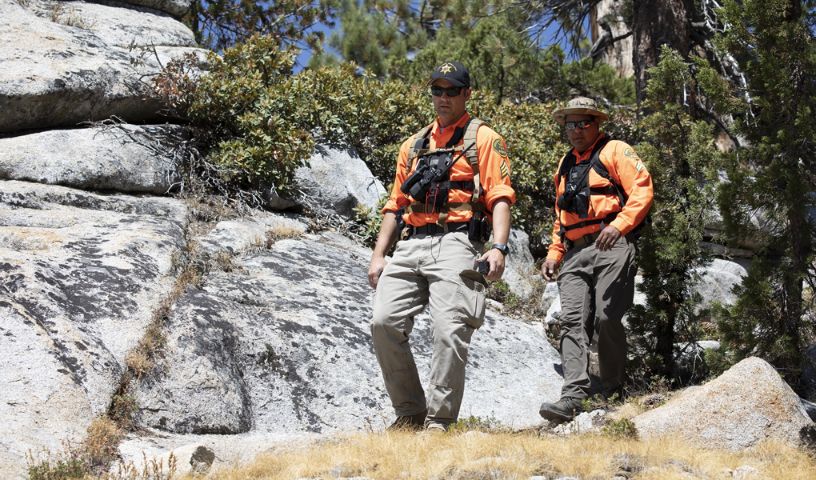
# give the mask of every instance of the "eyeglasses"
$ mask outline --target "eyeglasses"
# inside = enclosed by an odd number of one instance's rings
[[[577,121],[573,121],[565,122],[564,127],[566,131],[575,130],[573,129],[578,129],[582,130],[587,128],[594,123],[594,120],[581,120]]]
[[[431,94],[434,96],[439,97],[443,95],[443,94],[449,97],[456,97],[460,95],[464,87],[447,87],[431,86]]]

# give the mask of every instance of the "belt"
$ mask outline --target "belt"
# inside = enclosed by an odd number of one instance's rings
[[[447,232],[466,231],[468,230],[468,222],[450,222],[442,226],[435,224],[428,224],[417,227],[410,225],[406,225],[407,234],[407,238],[419,235],[439,235]]]
[[[567,250],[570,250],[574,248],[581,248],[585,247],[594,243],[597,238],[600,234],[600,231],[594,233],[585,235],[577,239],[573,240],[567,238],[564,242]]]

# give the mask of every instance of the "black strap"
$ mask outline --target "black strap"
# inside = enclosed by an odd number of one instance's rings
[[[629,197],[623,189],[611,176],[605,165],[600,160],[599,156],[594,158],[594,155],[590,162],[591,167],[596,171],[596,173],[609,181],[611,185],[611,191],[609,186],[599,189],[592,189],[590,193],[596,193],[597,190],[597,194],[615,194],[618,198],[622,209],[624,208]]]
[[[462,127],[456,127],[451,138],[447,143],[445,148],[452,148],[462,141],[466,129],[472,119],[469,119],[467,123]],[[427,131],[425,135],[417,139],[413,147],[415,151],[426,149],[429,147],[431,128]]]
[[[590,156],[590,165],[598,164],[600,164],[604,171],[601,175],[605,178],[609,179],[609,175],[599,158],[600,152],[607,144],[611,139],[606,135],[598,141]],[[575,149],[570,149],[565,156],[558,173],[557,178],[557,183],[560,184],[562,178],[566,177],[566,176],[575,165],[577,159],[573,152]]]
[[[465,130],[469,124],[471,120],[469,119],[467,123],[462,127],[456,127],[456,128],[450,140],[446,143],[446,148],[451,148],[455,146],[460,142],[461,142],[464,136]]]
[[[590,188],[590,194],[601,195],[611,194],[618,195],[619,191],[614,185],[610,185],[603,187],[598,187]]]
[[[561,225],[561,235],[570,230],[571,230],[588,226],[602,223],[606,223],[608,224],[616,218],[618,211],[603,218],[599,218],[577,222],[577,223],[567,226]]]
[[[409,237],[422,234],[435,235],[448,232],[465,231],[468,229],[468,222],[450,222],[444,225],[433,224],[433,223],[417,227],[412,225],[407,225],[408,235]]]
[[[474,188],[474,185],[472,181],[450,181],[446,182],[449,189],[456,189],[465,191],[472,192]]]

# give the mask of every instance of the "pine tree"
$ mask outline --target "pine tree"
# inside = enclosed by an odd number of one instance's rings
[[[685,92],[694,87],[695,81],[690,66],[679,53],[663,46],[658,65],[649,70],[649,79],[644,106],[652,112],[642,120],[643,141],[636,148],[652,176],[655,190],[654,205],[651,214],[653,225],[645,230],[639,244],[639,264],[643,277],[642,289],[646,297],[646,305],[633,307],[629,318],[630,338],[634,351],[634,372],[648,381],[655,374],[673,381],[679,380],[674,370],[675,344],[681,342],[695,342],[700,336],[699,296],[694,293],[695,284],[699,279],[699,269],[708,261],[708,256],[700,246],[706,222],[715,205],[713,190],[715,169],[720,157],[713,144],[712,127],[705,122],[693,119],[691,107],[684,102]]]
[[[217,51],[221,51],[228,47],[246,40],[256,33],[270,36],[276,39],[280,45],[288,46],[309,47],[319,51],[324,39],[323,33],[315,28],[319,23],[332,27],[337,0],[294,0],[272,1],[230,0],[197,0],[192,3],[190,11],[185,20],[193,31],[198,43]]]
[[[746,279],[738,291],[739,299],[735,307],[720,310],[720,325],[726,345],[733,354],[732,362],[749,355],[761,355],[786,373],[789,381],[795,385],[803,347],[814,340],[812,323],[804,319],[813,312],[814,270],[814,219],[808,215],[814,209],[816,181],[816,45],[813,38],[816,25],[813,1],[775,0],[749,0],[738,2],[731,0],[726,3],[722,14],[729,27],[719,39],[719,46],[742,66],[746,79],[745,90],[736,92],[737,107],[731,110],[737,116],[736,131],[745,138],[745,145],[734,153],[728,170],[729,182],[724,185],[721,196],[724,217],[735,242],[740,234],[755,232],[760,243],[759,251]],[[761,218],[768,227],[758,232],[751,219]]]

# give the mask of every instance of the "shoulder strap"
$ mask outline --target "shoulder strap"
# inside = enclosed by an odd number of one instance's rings
[[[590,164],[599,174],[605,178],[610,179],[609,174],[604,165],[600,161],[599,156],[601,151],[611,139],[607,136],[604,136],[595,146],[590,157]],[[557,175],[557,183],[572,170],[577,160],[573,152],[572,148],[565,154]],[[599,166],[602,170],[602,173],[598,168]]]
[[[471,203],[475,206],[480,194],[480,185],[478,163],[478,150],[476,147],[476,134],[479,128],[484,122],[472,116],[463,128],[457,128],[451,141],[446,147],[453,147],[460,142],[460,138],[463,142],[462,151],[457,155],[466,157],[473,171],[474,192],[471,198]],[[451,210],[461,210],[446,202],[446,208],[439,212],[437,223],[443,226],[447,229],[447,220]],[[458,158],[454,151],[451,164],[448,167],[449,169]]]
[[[561,164],[557,177],[556,187],[561,184],[561,179],[569,174],[576,163],[577,159],[572,148],[565,156]],[[609,137],[605,136],[600,139],[591,153],[589,163],[590,168],[595,168],[597,164],[601,163],[599,157],[601,151],[609,141]],[[563,243],[567,231],[576,228],[602,222],[606,219],[595,219],[597,220],[583,221],[573,225],[566,226],[561,222],[559,233]],[[585,182],[589,172],[589,167],[584,172],[581,179],[581,183]],[[609,177],[604,166],[603,170],[606,172],[605,178]]]
[[[411,146],[406,162],[406,171],[410,171],[414,160],[422,151],[427,149],[428,142],[428,138],[433,127],[434,123],[431,123],[418,132],[414,141]]]
[[[611,139],[607,138],[601,140],[601,142],[593,153],[590,161],[590,165],[597,174],[606,179],[612,184],[621,204],[621,209],[626,203],[628,197],[622,187],[611,176],[607,168],[600,159],[600,153],[601,151]]]
[[[478,159],[478,149],[476,143],[477,133],[479,128],[486,123],[475,117],[470,119],[466,126],[463,141],[465,148],[468,148],[465,155],[473,171],[473,176],[474,190],[470,201],[475,204],[478,200],[481,194],[481,189],[479,168]]]
[[[561,184],[561,179],[568,175],[574,166],[576,161],[576,158],[571,148],[564,156],[560,165],[559,170],[556,176],[556,187]]]

